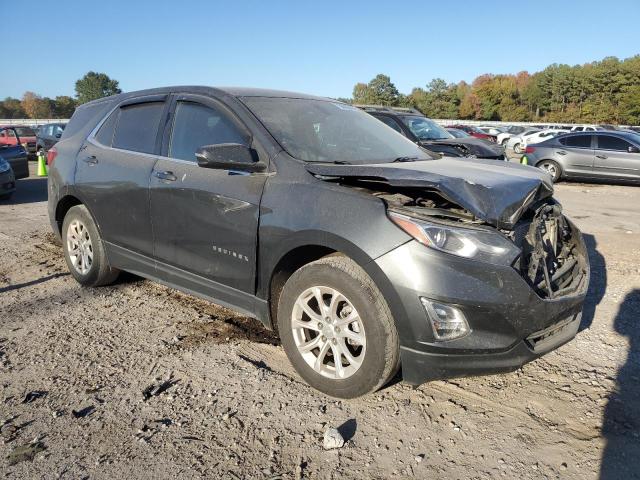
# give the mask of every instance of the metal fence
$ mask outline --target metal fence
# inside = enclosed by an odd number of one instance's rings
[[[0,119],[0,125],[26,126],[37,126],[45,124],[54,123],[67,123],[70,119]]]

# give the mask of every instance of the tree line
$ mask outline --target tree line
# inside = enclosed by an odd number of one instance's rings
[[[14,119],[29,118],[34,119],[57,118],[70,118],[78,105],[100,98],[115,94],[120,93],[119,82],[110,78],[106,74],[90,71],[75,83],[76,97],[56,96],[55,98],[43,97],[33,92],[28,91],[24,93],[21,99],[9,97],[0,102],[0,118],[7,119]]]
[[[478,76],[471,84],[465,82],[449,83],[440,78],[433,79],[424,87],[416,87],[407,95],[400,93],[387,75],[380,74],[367,83],[357,83],[353,89],[353,97],[344,101],[360,104],[377,104],[392,106],[415,107],[429,117],[443,119],[463,119],[509,121],[532,121],[560,123],[603,123],[640,125],[640,55],[622,60],[612,57],[582,65],[553,64],[541,71],[531,74],[525,71],[514,74],[486,74]]]

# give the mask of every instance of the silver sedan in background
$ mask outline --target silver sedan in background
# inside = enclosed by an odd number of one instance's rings
[[[573,133],[558,136],[534,145],[527,146],[525,153],[520,162],[546,170],[551,176],[554,182],[564,178],[569,179],[585,179],[633,182],[640,182],[640,135],[628,132],[608,131],[599,131],[595,132]]]

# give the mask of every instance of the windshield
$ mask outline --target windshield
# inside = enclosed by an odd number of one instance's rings
[[[431,140],[450,139],[454,137],[442,127],[428,118],[416,116],[404,116],[402,117],[403,122],[419,140]]]
[[[381,163],[391,162],[400,158],[413,158],[424,160],[431,158],[424,150],[374,117],[355,107],[341,103],[321,100],[272,97],[245,97],[241,99],[263,124],[280,145],[292,156],[301,160],[310,162]]]
[[[16,127],[15,129],[19,137],[32,137],[36,135],[34,131],[31,128],[27,127]]]

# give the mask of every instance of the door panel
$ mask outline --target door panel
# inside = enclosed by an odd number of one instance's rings
[[[616,137],[604,135],[597,135],[597,147],[595,153],[595,157],[594,170],[596,175],[600,177],[615,178],[622,180],[640,180],[640,153],[629,153],[627,148],[633,145],[632,144]]]
[[[219,143],[235,143],[250,142],[248,135],[225,107],[212,100],[197,96],[180,96],[173,101],[172,112],[173,123],[166,133],[170,140],[166,144],[166,158],[161,158],[155,166],[150,182],[150,210],[153,228],[155,258],[161,262],[237,290],[251,294],[255,292],[256,248],[260,200],[266,176],[262,174],[242,174],[232,171],[199,167],[195,160],[195,150],[201,146]],[[175,275],[171,283],[181,283],[180,275]]]
[[[98,131],[96,137],[90,137],[80,150],[77,158],[75,183],[81,198],[86,202],[87,206],[94,216],[104,240],[129,250],[151,257],[153,252],[153,248],[149,206],[149,179],[157,158],[156,153],[159,148],[159,125],[166,114],[164,101],[146,102],[141,98],[141,104],[118,108],[111,114],[119,117],[117,128],[113,123],[105,122]],[[113,144],[103,145],[98,139],[103,128],[115,129]],[[131,151],[128,147],[135,148],[140,151]]]
[[[572,176],[589,176],[593,175],[594,154],[592,135],[577,135],[559,139],[559,143],[554,150],[554,155],[563,168],[564,172]]]

